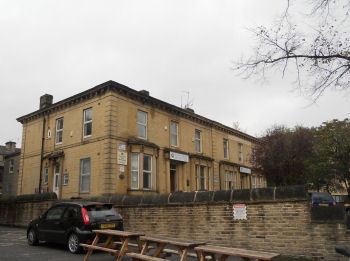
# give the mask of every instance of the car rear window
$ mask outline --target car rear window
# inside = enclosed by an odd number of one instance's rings
[[[107,217],[118,216],[118,215],[115,209],[112,205],[90,205],[85,207],[91,217],[96,219],[103,218]]]
[[[326,193],[316,193],[314,194],[313,194],[312,198],[315,200],[333,200],[332,196]]]

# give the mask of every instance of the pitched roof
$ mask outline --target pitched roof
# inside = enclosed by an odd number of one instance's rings
[[[218,129],[232,135],[255,142],[261,142],[259,139],[250,135],[224,125],[218,122],[209,119],[194,113],[192,109],[181,108],[150,96],[146,90],[137,91],[119,83],[110,80],[85,91],[55,103],[48,107],[43,108],[18,118],[16,120],[23,124],[42,117],[51,113],[85,101],[97,96],[100,96],[104,94],[108,91],[112,91],[126,97],[170,113],[176,115],[183,117],[200,124]]]

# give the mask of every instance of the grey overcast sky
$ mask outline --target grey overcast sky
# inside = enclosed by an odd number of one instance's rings
[[[64,99],[109,80],[113,80],[136,90],[148,90],[151,96],[180,107],[189,103],[196,113],[231,127],[238,122],[240,130],[254,136],[262,136],[268,128],[279,123],[291,128],[300,125],[307,127],[318,126],[323,122],[337,118],[341,120],[350,116],[349,102],[350,97],[348,92],[327,92],[314,104],[306,97],[293,90],[292,79],[286,78],[276,75],[263,85],[252,80],[243,80],[232,71],[232,61],[249,54],[254,43],[251,33],[246,29],[260,25],[271,25],[276,17],[283,11],[286,1],[277,0],[96,0],[0,0],[0,63],[1,113],[0,146],[9,141],[15,141],[20,147],[22,127],[15,119],[39,109],[39,96],[47,93],[54,96],[54,102]]]

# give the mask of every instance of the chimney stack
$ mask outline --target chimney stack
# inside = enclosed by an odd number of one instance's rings
[[[43,109],[47,108],[51,106],[53,102],[53,96],[49,94],[46,94],[40,97],[40,105],[39,109]]]
[[[11,152],[15,152],[16,148],[16,142],[8,141],[10,142],[7,142],[5,143],[6,149],[7,150]]]

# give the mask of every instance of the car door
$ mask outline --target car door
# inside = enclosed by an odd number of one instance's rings
[[[64,232],[62,228],[62,216],[66,207],[67,206],[61,205],[59,206],[55,206],[49,209],[43,217],[41,221],[39,222],[38,227],[39,236],[40,240],[50,242],[60,242],[64,241]]]
[[[81,224],[81,220],[79,217],[79,207],[77,206],[68,206],[65,211],[62,218],[61,227],[64,232],[64,235],[66,239],[68,234],[69,233],[75,230],[76,227],[80,228]]]

